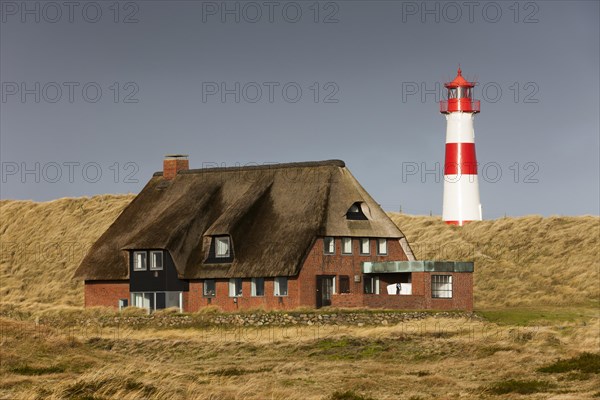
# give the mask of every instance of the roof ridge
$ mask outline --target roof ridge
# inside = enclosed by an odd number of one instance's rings
[[[220,167],[216,167],[193,169],[178,171],[178,174],[194,174],[210,172],[237,171],[261,170],[290,168],[298,168],[317,167],[324,166],[345,167],[345,163],[343,160],[335,159],[329,159],[331,160],[295,162],[285,163],[278,163],[258,165]],[[153,176],[162,176],[164,172],[158,171],[153,174]]]

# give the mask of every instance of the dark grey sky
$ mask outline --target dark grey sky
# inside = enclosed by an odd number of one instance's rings
[[[101,1],[76,3],[2,0],[0,38],[2,198],[43,200],[106,193],[137,193],[161,164],[164,153],[189,153],[191,166],[283,162],[337,158],[345,160],[351,171],[385,209],[416,214],[441,213],[445,120],[436,103],[435,86],[454,77],[459,63],[465,75],[480,82],[475,92],[483,109],[474,122],[484,218],[531,214],[599,214],[599,85],[600,13],[598,1],[471,2],[349,1],[244,2],[158,1]],[[231,90],[222,100],[221,89]]]

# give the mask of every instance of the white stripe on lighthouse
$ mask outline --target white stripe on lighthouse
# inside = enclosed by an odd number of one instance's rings
[[[446,143],[474,143],[474,129],[473,125],[474,115],[473,113],[453,112],[446,115],[447,124]]]
[[[442,217],[443,221],[476,221],[482,219],[477,175],[444,175],[444,181],[443,204],[443,213]]]

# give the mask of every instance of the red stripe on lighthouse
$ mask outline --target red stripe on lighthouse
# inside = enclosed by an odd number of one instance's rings
[[[477,175],[477,164],[475,150],[475,143],[446,143],[446,157],[444,173],[446,175]]]

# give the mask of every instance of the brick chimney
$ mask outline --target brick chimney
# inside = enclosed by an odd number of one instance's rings
[[[189,164],[188,155],[178,154],[169,154],[165,156],[163,163],[163,178],[167,180],[174,179],[179,171],[185,170],[189,170]]]

